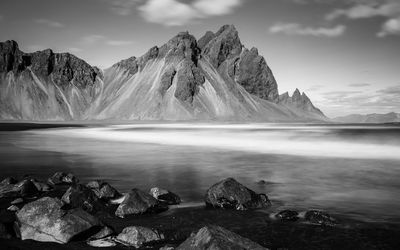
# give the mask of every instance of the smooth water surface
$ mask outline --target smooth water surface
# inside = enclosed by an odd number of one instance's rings
[[[400,127],[393,125],[315,125],[293,124],[140,124],[67,127],[44,128],[19,131],[0,131],[0,177],[13,176],[21,177],[28,174],[45,179],[56,171],[73,172],[83,183],[95,179],[105,179],[124,193],[135,187],[146,190],[154,186],[159,186],[172,190],[181,196],[186,203],[201,203],[205,192],[209,186],[223,178],[232,177],[258,192],[266,193],[274,203],[274,208],[308,209],[313,208],[325,209],[332,213],[344,214],[368,221],[380,221],[400,223]],[[265,180],[267,184],[256,184],[261,180]]]

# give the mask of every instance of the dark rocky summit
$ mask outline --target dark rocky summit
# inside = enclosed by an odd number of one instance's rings
[[[202,228],[195,234],[194,234],[179,246],[175,249],[180,250],[215,250],[232,249],[263,250],[267,249],[256,243],[246,238],[244,238],[239,235],[229,231],[221,227],[217,226],[207,226]]]
[[[27,204],[17,213],[20,234],[22,240],[31,239],[38,241],[65,243],[69,241],[75,236],[100,224],[100,222],[89,214],[80,209],[75,209],[66,211],[62,209],[63,205],[62,201],[56,198],[45,197]]]
[[[257,194],[253,191],[244,186],[232,178],[228,178],[221,181],[215,184],[207,190],[205,200],[207,206],[216,208],[231,209],[241,210],[263,208],[269,207],[271,203],[268,198],[265,194]]]

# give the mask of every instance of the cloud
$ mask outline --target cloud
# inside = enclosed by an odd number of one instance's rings
[[[400,35],[400,17],[396,17],[398,18],[393,18],[386,21],[382,26],[381,31],[377,33],[377,36],[380,37],[384,37],[388,35]]]
[[[106,38],[104,36],[100,35],[92,34],[94,35],[89,35],[82,37],[80,43],[86,45],[90,45],[103,40]]]
[[[343,35],[346,30],[346,26],[342,25],[338,25],[334,27],[330,28],[322,27],[312,28],[314,27],[303,27],[302,25],[295,23],[278,23],[270,27],[269,31],[272,33],[282,33],[288,35],[301,35],[321,37],[337,37]]]
[[[188,3],[181,2],[177,0],[148,0],[146,3],[138,7],[139,12],[144,19],[149,22],[162,24],[168,26],[180,26],[197,19],[202,19],[214,16],[226,15],[233,12],[234,9],[242,4],[244,0],[195,0],[194,2]]]
[[[308,92],[317,91],[323,88],[325,86],[323,85],[314,85],[309,88],[305,90]]]
[[[82,50],[82,49],[74,47],[69,48],[67,49],[68,51],[76,53],[77,52],[81,52]]]
[[[111,10],[117,14],[123,16],[129,15],[131,14],[134,7],[136,7],[139,2],[142,2],[139,0],[111,0],[113,1],[108,1],[111,5]]]
[[[59,22],[47,19],[35,19],[34,22],[36,23],[45,25],[49,27],[57,28],[61,28],[65,26],[65,25]]]
[[[364,87],[371,86],[371,84],[367,83],[354,83],[352,84],[348,84],[348,86],[353,87],[358,87],[356,88],[360,87]]]
[[[110,40],[106,41],[107,46],[108,45],[115,46],[120,46],[129,45],[133,43],[132,41],[124,40]]]

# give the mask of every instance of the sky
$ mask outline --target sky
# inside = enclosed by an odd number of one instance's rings
[[[241,41],[248,48],[257,47],[260,54],[264,56],[278,83],[279,93],[292,92],[297,88],[306,93],[317,107],[330,117],[353,114],[400,112],[400,0],[67,0],[0,0],[0,41],[13,40],[17,41],[22,51],[29,52],[50,48],[57,52],[69,52],[83,59],[92,65],[106,68],[123,59],[133,56],[141,56],[154,45],[160,46],[181,31],[188,31],[199,39],[207,30],[216,31],[224,24],[234,24],[238,30]]]

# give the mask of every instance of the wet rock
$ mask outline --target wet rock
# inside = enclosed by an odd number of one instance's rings
[[[10,203],[13,205],[23,203],[24,200],[22,198],[18,198],[14,200]]]
[[[138,214],[157,212],[164,211],[168,209],[168,207],[161,203],[156,199],[149,194],[137,189],[133,189],[131,192],[126,195],[122,203],[118,207],[115,213],[115,215],[122,218],[128,215],[140,215]]]
[[[175,249],[180,250],[208,250],[237,249],[260,250],[267,249],[256,243],[250,240],[223,228],[218,226],[207,226],[200,229],[197,233],[193,234],[180,245]]]
[[[37,195],[38,191],[34,184],[29,180],[24,180],[15,184],[11,184],[5,185],[0,187],[0,197],[24,197]]]
[[[102,181],[92,181],[87,184],[87,187],[91,189],[99,199],[108,200],[117,198],[121,196],[121,195],[116,189],[106,182]]]
[[[179,196],[167,190],[159,188],[160,187],[155,187],[150,190],[150,193],[153,197],[162,202],[169,205],[176,205],[181,203],[181,200]]]
[[[52,188],[47,184],[39,181],[35,179],[31,179],[32,182],[35,186],[40,192],[46,192],[51,190]]]
[[[16,184],[18,181],[12,177],[8,177],[3,180],[2,181],[0,184],[0,186],[8,185],[12,184]]]
[[[17,217],[19,224],[19,230],[22,240],[30,239],[38,241],[49,242],[66,243],[70,241],[73,237],[85,232],[88,230],[100,225],[100,222],[94,217],[80,209],[74,209],[66,211],[62,209],[63,204],[62,201],[57,198],[43,197],[43,198],[27,204],[17,213]]]
[[[0,239],[8,239],[12,237],[10,236],[12,235],[8,234],[6,227],[3,223],[0,223]]]
[[[87,243],[89,246],[96,247],[113,247],[117,245],[113,238],[114,237],[108,237],[106,238],[94,240],[91,240],[87,241]]]
[[[207,206],[216,208],[233,209],[242,210],[249,209],[264,208],[269,207],[271,204],[267,196],[263,194],[257,194],[253,191],[244,186],[232,178],[228,178],[221,181],[215,184],[207,190],[205,200]]]
[[[105,238],[114,234],[114,230],[109,227],[106,226],[104,227],[97,233],[93,235],[88,239],[92,240],[96,240]]]
[[[93,214],[99,211],[105,211],[107,210],[106,206],[97,196],[91,189],[81,184],[77,184],[70,187],[61,198],[64,203],[74,208],[81,208],[86,211]]]
[[[283,210],[276,214],[275,217],[283,221],[296,221],[300,218],[297,216],[299,216],[298,212],[289,210]]]
[[[7,208],[7,210],[12,212],[16,212],[20,210],[19,207],[18,207],[15,205],[11,205],[11,206]]]
[[[336,220],[327,213],[319,210],[310,210],[306,212],[305,216],[305,220],[313,224],[332,226],[333,226],[337,224]]]
[[[124,228],[122,232],[116,237],[116,241],[124,245],[139,248],[146,244],[163,240],[164,238],[163,234],[161,234],[154,230],[147,228],[139,226],[131,226],[133,227],[128,227]]]
[[[52,185],[65,184],[71,184],[78,183],[78,179],[72,174],[70,173],[58,172],[48,179],[48,183]]]

